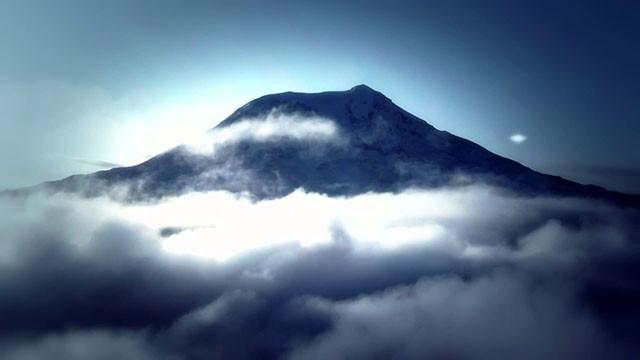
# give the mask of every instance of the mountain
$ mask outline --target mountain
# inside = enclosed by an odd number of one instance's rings
[[[126,199],[140,200],[178,194],[190,191],[224,190],[247,193],[258,199],[284,196],[298,188],[331,195],[353,195],[368,192],[395,192],[414,187],[427,188],[464,185],[479,182],[503,188],[521,195],[551,195],[597,197],[628,205],[640,204],[638,197],[609,191],[596,186],[580,184],[534,171],[512,160],[499,156],[472,142],[436,128],[399,107],[382,94],[364,85],[359,85],[349,90],[318,93],[299,93],[289,92],[263,96],[243,106],[206,134],[204,151],[184,144],[135,166],[116,168],[87,175],[79,175],[44,184],[47,189],[77,192],[95,196],[126,184]]]

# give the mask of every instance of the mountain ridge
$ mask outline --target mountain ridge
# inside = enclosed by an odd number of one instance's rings
[[[382,93],[362,84],[345,91],[332,91],[317,93],[286,92],[261,96],[243,105],[207,133],[214,135],[221,131],[231,131],[245,121],[253,121],[251,127],[271,119],[269,125],[284,133],[310,119],[317,122],[326,120],[335,123],[338,132],[345,140],[340,146],[331,141],[313,141],[313,135],[300,139],[290,136],[280,136],[270,140],[243,138],[220,147],[215,153],[191,152],[187,146],[181,145],[135,166],[115,168],[86,175],[76,175],[57,181],[45,183],[44,187],[54,191],[80,192],[89,196],[97,196],[110,188],[127,184],[130,199],[137,200],[175,195],[190,191],[224,190],[248,193],[258,199],[281,197],[299,188],[330,195],[354,195],[367,192],[395,192],[410,188],[433,188],[464,185],[481,182],[527,196],[540,195],[572,196],[601,198],[625,205],[638,206],[640,197],[611,191],[594,185],[583,185],[555,176],[539,173],[515,161],[491,152],[480,145],[435,127],[396,105]],[[285,125],[278,124],[287,118]]]

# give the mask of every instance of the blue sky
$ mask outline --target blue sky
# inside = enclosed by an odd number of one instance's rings
[[[59,1],[5,0],[0,3],[0,162],[0,188],[25,186],[74,174],[94,171],[112,164],[132,165],[212,127],[242,104],[263,94],[286,91],[310,92],[347,89],[362,82],[386,94],[397,104],[439,128],[475,141],[491,150],[539,170],[620,190],[640,192],[640,152],[636,141],[640,133],[640,41],[640,6],[633,2],[559,1],[415,1],[286,2],[280,1]],[[527,138],[523,141],[511,141],[516,133]]]

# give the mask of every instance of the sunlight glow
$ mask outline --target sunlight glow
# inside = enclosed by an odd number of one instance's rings
[[[206,257],[223,261],[246,252],[288,244],[310,247],[333,242],[332,232],[336,229],[343,231],[351,242],[361,247],[385,249],[392,249],[433,240],[446,235],[445,228],[437,221],[451,217],[460,216],[467,211],[454,196],[449,196],[444,192],[408,192],[400,194],[367,194],[349,198],[332,198],[322,195],[297,191],[283,198],[257,202],[225,192],[194,193],[171,199],[159,204],[126,206],[121,211],[125,218],[159,231],[167,225],[180,230],[162,239],[164,248],[169,252]]]
[[[124,124],[122,128],[118,131],[120,142],[114,149],[123,149],[121,153],[115,153],[113,158],[126,165],[133,165],[146,160],[151,156],[161,153],[199,136],[209,130],[228,114],[228,110],[219,108],[209,104],[193,102],[195,103],[188,103],[165,105],[138,109],[123,116],[119,123]]]

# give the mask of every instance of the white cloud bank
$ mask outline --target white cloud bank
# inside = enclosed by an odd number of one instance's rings
[[[639,212],[585,199],[515,197],[487,187],[473,187],[334,198],[297,191],[283,198],[257,202],[225,192],[194,193],[151,204],[121,204],[102,198],[91,199],[46,194],[0,200],[0,319],[0,357],[12,359],[46,358],[107,358],[132,353],[138,358],[200,359],[221,358],[423,358],[436,357],[470,359],[519,358],[619,358],[639,348],[635,327],[640,318],[633,304],[640,295],[637,237],[640,230]]]

